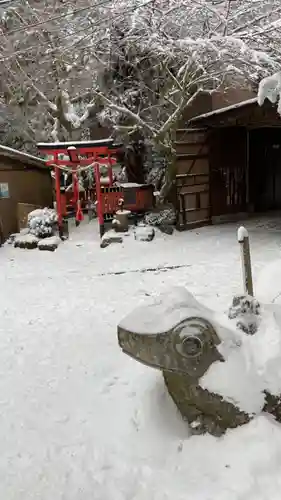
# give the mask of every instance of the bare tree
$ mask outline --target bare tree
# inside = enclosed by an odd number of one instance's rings
[[[189,107],[203,90],[212,92],[218,89],[256,84],[261,76],[268,74],[280,64],[276,48],[265,53],[262,33],[269,24],[276,25],[276,16],[280,16],[281,12],[279,4],[272,2],[255,2],[254,6],[249,2],[222,2],[215,6],[210,2],[197,1],[191,2],[184,0],[180,2],[151,2],[128,18],[124,16],[120,22],[112,24],[111,47],[113,55],[109,73],[99,90],[93,89],[93,93],[104,103],[104,109],[99,116],[102,121],[115,124],[117,130],[129,134],[133,134],[141,130],[165,156],[169,167],[166,172],[166,179],[161,196],[165,196],[174,177],[175,153],[173,146],[175,129],[185,109]],[[258,34],[255,40],[249,33],[254,28]],[[241,31],[241,37],[234,34]]]
[[[102,7],[107,4],[109,0],[97,0],[94,5],[89,0],[82,0],[79,4],[79,8],[75,7],[75,2],[62,2],[58,0],[51,2],[20,1],[6,9],[2,17],[0,36],[0,58],[2,69],[0,88],[4,101],[13,111],[20,125],[25,121],[24,135],[35,142],[44,137],[52,137],[58,140],[70,138],[83,121],[78,119],[76,114],[72,113],[72,108],[75,104],[76,111],[80,111],[82,101],[85,108],[90,90],[95,83],[99,63],[85,45],[81,51],[79,46],[92,39],[95,19]],[[98,35],[95,28],[96,39],[101,39],[103,34]]]
[[[279,0],[227,0],[223,1],[193,0],[129,0],[125,1],[103,0],[83,0],[78,8],[70,2],[62,3],[57,0],[52,4],[41,2],[25,2],[21,1],[17,7],[8,8],[2,21],[2,33],[0,37],[1,55],[5,75],[1,85],[5,102],[26,119],[26,132],[35,139],[52,137],[56,140],[66,139],[84,132],[91,117],[115,128],[118,133],[130,137],[137,135],[148,138],[167,159],[169,165],[163,196],[171,184],[174,168],[174,152],[173,147],[174,131],[183,112],[203,90],[209,92],[231,86],[254,85],[262,77],[269,75],[279,67],[280,47],[278,43],[281,9]]]

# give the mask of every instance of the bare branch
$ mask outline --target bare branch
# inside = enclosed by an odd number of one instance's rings
[[[191,97],[187,98],[184,96],[181,101],[178,107],[174,112],[167,120],[163,125],[158,132],[157,136],[161,137],[166,134],[173,124],[175,124],[180,117],[181,117],[183,110],[192,104],[192,103],[196,98],[202,91],[202,89],[198,89]]]
[[[111,108],[130,117],[132,120],[142,126],[143,128],[148,130],[151,134],[155,135],[156,131],[156,130],[143,120],[142,120],[140,116],[136,114],[126,107],[117,105],[111,101],[106,97],[100,93],[94,90],[93,93],[98,97],[107,105]],[[91,103],[88,108],[89,110],[91,105]]]

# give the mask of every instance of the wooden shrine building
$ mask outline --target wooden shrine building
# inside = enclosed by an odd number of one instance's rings
[[[177,195],[178,228],[182,230],[241,217],[250,213],[281,209],[281,118],[277,112],[276,107],[268,101],[260,108],[255,97],[237,104],[214,110],[190,119],[187,128],[178,130],[176,142],[177,160],[177,173],[176,177]]]

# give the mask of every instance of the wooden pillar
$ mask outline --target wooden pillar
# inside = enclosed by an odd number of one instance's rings
[[[58,166],[56,166],[55,169],[55,181],[56,201],[56,205],[58,220],[59,233],[62,234],[62,205],[61,201],[60,184],[60,170]],[[58,159],[58,155],[56,152],[54,155],[54,161],[55,165],[57,165]]]
[[[110,153],[108,156],[108,169],[109,185],[112,186],[113,184],[113,176],[112,163]]]
[[[243,281],[244,293],[247,295],[254,296],[253,288],[253,284],[251,264],[249,237],[248,232],[245,227],[241,226],[238,230],[237,237],[238,237],[238,241],[240,245],[241,256],[242,266]]]
[[[97,209],[98,220],[99,222],[100,234],[101,238],[103,236],[105,231],[104,224],[104,220],[102,204],[101,184],[100,181],[100,170],[99,165],[97,162],[95,165],[95,175],[96,189]]]
[[[246,174],[245,178],[246,176],[245,182],[246,180],[246,198],[247,210],[249,210],[250,200],[250,145],[249,141],[250,139],[249,135],[249,131],[250,130],[246,129]]]

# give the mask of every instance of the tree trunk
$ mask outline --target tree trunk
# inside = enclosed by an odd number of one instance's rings
[[[144,176],[144,151],[145,153],[144,144],[140,141],[135,141],[127,147],[126,145],[119,155],[119,161],[123,163],[125,167],[128,181],[133,183],[144,184],[145,181]]]
[[[165,174],[164,182],[161,188],[160,193],[159,199],[160,203],[167,201],[174,185],[176,173],[176,157],[174,149],[173,150],[172,145],[168,151],[167,148],[164,152],[167,163]]]

